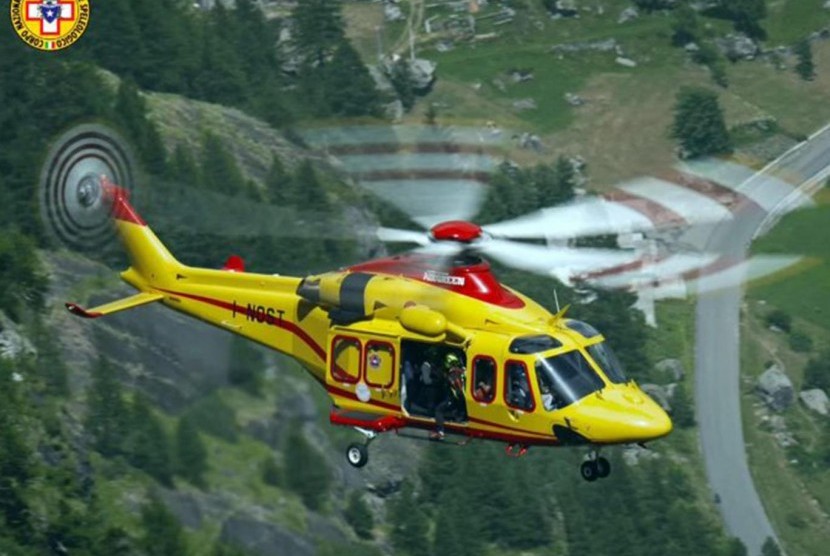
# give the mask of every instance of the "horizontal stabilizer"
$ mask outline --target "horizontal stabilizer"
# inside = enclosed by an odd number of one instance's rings
[[[157,293],[147,293],[145,292],[115,301],[87,310],[74,303],[65,303],[67,309],[74,315],[86,318],[96,318],[113,313],[133,308],[151,303],[162,299],[164,295]]]

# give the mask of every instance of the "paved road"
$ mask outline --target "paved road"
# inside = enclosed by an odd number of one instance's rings
[[[747,464],[742,427],[740,397],[740,338],[739,315],[742,292],[740,285],[700,297],[696,309],[695,399],[706,472],[712,489],[720,497],[720,509],[728,532],[742,540],[751,556],[758,555],[766,537],[776,538],[754,486]],[[767,218],[768,213],[756,207],[745,210],[738,219],[716,226],[708,240],[707,249],[738,255],[745,253],[754,235]],[[786,169],[808,179],[819,176],[830,164],[830,128],[821,131],[770,166],[776,171]],[[760,185],[751,181],[742,184],[746,190]]]

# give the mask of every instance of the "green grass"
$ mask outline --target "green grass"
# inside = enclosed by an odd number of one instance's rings
[[[830,23],[830,11],[823,9],[824,0],[787,0],[782,2],[767,2],[768,8],[768,17],[761,22],[768,34],[767,42],[771,45],[790,44],[807,37],[811,33]]]
[[[517,117],[533,130],[543,133],[564,129],[573,122],[574,110],[564,99],[565,92],[579,92],[592,76],[603,74],[646,74],[657,68],[664,68],[670,63],[678,62],[681,56],[679,50],[668,48],[669,39],[667,21],[661,17],[645,17],[624,26],[616,25],[616,13],[612,17],[607,13],[604,17],[591,16],[584,19],[552,23],[543,19],[537,19],[545,26],[541,30],[533,25],[522,25],[518,22],[500,29],[504,36],[497,40],[472,44],[459,44],[455,49],[445,53],[430,52],[429,56],[438,62],[439,79],[446,79],[469,87],[481,83],[479,95],[503,108],[512,110],[512,102],[518,99],[533,98],[539,108],[516,113]],[[640,65],[636,68],[626,68],[615,63],[616,53],[587,51],[566,54],[561,57],[551,52],[551,45],[562,43],[601,41],[614,37],[622,46],[626,55],[634,58]],[[534,71],[534,80],[522,83],[512,83],[507,72],[512,69],[526,69]],[[453,116],[482,118],[481,111],[468,114],[462,109],[453,110]],[[493,84],[496,79],[504,83],[504,91]]]
[[[763,281],[760,285],[750,288],[749,293],[751,298],[764,300],[794,315],[800,316],[830,331],[830,244],[827,240],[826,235],[830,221],[830,204],[822,204],[815,208],[801,211],[786,216],[767,236],[760,239],[753,247],[754,253],[781,253],[800,254],[810,257],[808,263],[797,267],[792,271],[784,273],[782,278]]]
[[[743,321],[741,353],[742,365],[742,401],[743,426],[751,472],[768,516],[788,554],[809,556],[826,552],[826,541],[830,536],[830,526],[823,514],[830,509],[830,478],[823,470],[813,468],[809,463],[811,455],[798,449],[784,450],[778,445],[769,429],[756,413],[760,405],[754,389],[758,375],[764,370],[765,362],[772,357],[769,349],[775,349],[778,357],[784,364],[796,387],[800,385],[804,356],[787,352],[785,335],[768,331],[754,304],[750,316]],[[789,430],[794,433],[801,446],[809,450],[817,445],[822,419],[811,414],[799,402],[783,413]],[[813,499],[817,500],[818,508],[814,504]]]

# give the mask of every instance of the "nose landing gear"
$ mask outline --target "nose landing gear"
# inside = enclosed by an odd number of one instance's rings
[[[598,451],[594,451],[589,454],[589,459],[583,462],[580,467],[580,473],[583,479],[589,482],[591,482],[608,477],[611,471],[611,466],[609,461],[605,458],[599,455]]]

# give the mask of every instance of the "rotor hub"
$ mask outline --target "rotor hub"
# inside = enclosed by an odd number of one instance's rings
[[[482,230],[480,226],[466,221],[449,221],[438,224],[431,228],[430,234],[435,241],[453,241],[461,243],[470,243],[482,237]]]
[[[101,194],[101,190],[98,177],[91,173],[84,175],[79,182],[77,189],[77,199],[81,206],[88,208],[92,206],[99,199]]]

